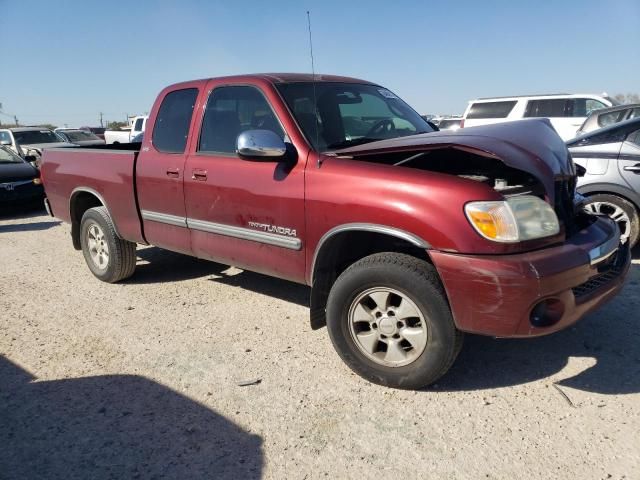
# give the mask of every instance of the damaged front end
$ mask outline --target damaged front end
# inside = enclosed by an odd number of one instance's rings
[[[497,192],[506,200],[512,197],[530,195],[542,199],[552,207],[558,218],[563,233],[569,237],[593,221],[593,217],[583,213],[580,196],[576,196],[576,170],[567,148],[546,118],[457,130],[456,132],[441,132],[390,139],[337,151],[336,156],[451,175],[467,180],[482,183]]]

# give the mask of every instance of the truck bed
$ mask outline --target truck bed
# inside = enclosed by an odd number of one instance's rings
[[[119,235],[123,238],[134,242],[145,243],[137,203],[135,181],[135,169],[140,146],[137,144],[102,145],[89,148],[83,147],[53,148],[44,150],[42,157],[41,173],[46,185],[47,198],[53,214],[64,221],[72,221],[70,208],[76,195],[89,192],[101,198],[109,212]]]

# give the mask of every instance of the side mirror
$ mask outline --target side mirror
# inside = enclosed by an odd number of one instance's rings
[[[249,130],[240,134],[237,139],[237,153],[242,157],[270,161],[279,161],[286,155],[287,148],[283,140],[274,132],[270,130]]]
[[[586,175],[587,171],[587,169],[581,165],[575,163],[576,173],[578,177],[583,177]]]
[[[25,161],[30,163],[34,163],[37,161],[37,157],[33,155],[26,155],[24,158]]]

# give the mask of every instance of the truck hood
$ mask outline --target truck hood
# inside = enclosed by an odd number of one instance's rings
[[[508,122],[460,129],[456,131],[442,131],[378,141],[335,151],[335,155],[353,157],[402,152],[422,152],[434,149],[451,148],[467,151],[486,157],[496,159],[510,167],[527,172],[542,182],[551,200],[554,200],[555,193],[554,183],[575,177],[575,168],[565,144],[553,128],[548,119],[530,119],[520,121]]]

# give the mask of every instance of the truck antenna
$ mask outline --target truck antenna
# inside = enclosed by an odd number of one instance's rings
[[[309,40],[310,54],[312,75],[313,95],[313,103],[315,122],[315,129],[316,143],[315,145],[316,151],[319,147],[319,131],[318,108],[317,103],[316,82],[313,51],[312,37],[311,26],[310,11],[306,10],[307,17]],[[317,159],[317,163],[318,169],[321,165],[321,157],[319,152],[316,152],[318,156]]]

